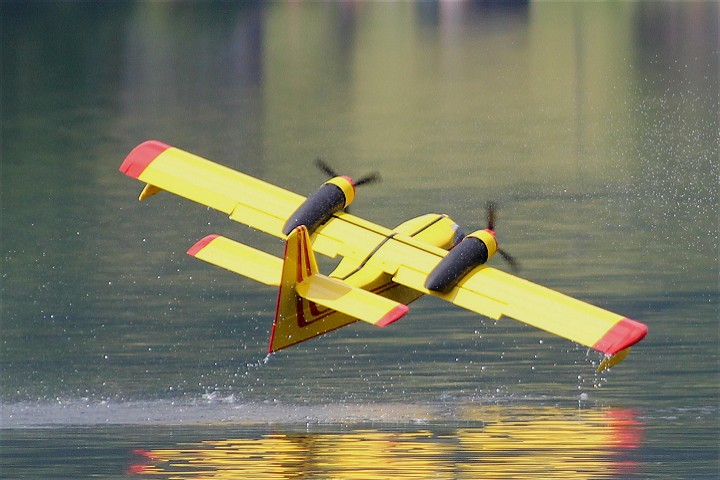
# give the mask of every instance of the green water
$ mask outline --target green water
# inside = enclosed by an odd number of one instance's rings
[[[309,4],[2,2],[1,322],[0,377],[0,474],[5,478],[119,477],[145,474],[186,478],[717,478],[719,471],[718,191],[719,187],[718,14],[717,3],[533,3],[507,7],[470,3],[377,3]],[[357,324],[282,352],[263,363],[277,295],[271,289],[189,258],[184,252],[203,235],[219,233],[280,255],[282,243],[168,193],[138,204],[140,184],[117,171],[132,147],[152,137],[305,195],[325,179],[311,164],[318,155],[350,176],[380,170],[384,183],[359,189],[353,213],[389,227],[426,212],[446,212],[468,230],[483,226],[487,200],[500,204],[497,230],[501,244],[521,261],[521,276],[647,323],[650,332],[624,363],[601,377],[593,374],[598,355],[511,320],[491,321],[433,299],[420,299],[402,321],[382,330]]]

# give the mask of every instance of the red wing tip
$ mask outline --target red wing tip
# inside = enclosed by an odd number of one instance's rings
[[[220,236],[216,234],[212,234],[205,237],[200,240],[187,251],[187,254],[194,257],[211,242]]]
[[[628,318],[624,318],[617,323],[595,344],[593,348],[602,352],[612,355],[637,343],[647,335],[648,327],[644,324]]]
[[[130,152],[121,165],[119,170],[132,178],[138,178],[152,161],[167,149],[171,148],[171,146],[156,140],[150,140],[144,142],[137,146]]]
[[[393,323],[401,318],[408,313],[409,309],[407,305],[400,304],[391,310],[377,322],[375,324],[376,326],[381,327],[385,327]]]

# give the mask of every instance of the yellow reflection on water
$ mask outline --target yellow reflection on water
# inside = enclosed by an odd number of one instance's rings
[[[274,479],[308,478],[365,479],[451,478],[456,479],[554,478],[559,479],[621,478],[632,472],[634,465],[629,454],[642,441],[642,427],[631,410],[619,409],[578,410],[555,407],[494,407],[469,405],[460,409],[451,425],[430,424],[425,428],[409,428],[399,431],[390,425],[382,429],[363,429],[332,433],[314,433],[280,432],[247,438],[209,440],[179,445],[169,448],[137,451],[141,459],[128,470],[131,474],[178,479],[218,479],[241,478]]]
[[[469,457],[458,464],[462,473],[457,478],[552,478],[557,479],[622,478],[632,471],[634,464],[628,459],[627,452],[638,447],[642,438],[642,427],[631,410],[620,409],[575,411],[557,408],[548,408],[541,410],[513,411],[511,417],[499,407],[468,412],[471,419],[481,412],[488,423],[485,429],[458,429],[457,435],[461,450]]]

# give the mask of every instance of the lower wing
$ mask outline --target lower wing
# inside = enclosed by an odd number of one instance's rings
[[[647,334],[647,326],[641,323],[493,268],[484,266],[478,267],[447,294],[439,294],[425,290],[424,283],[427,274],[402,265],[392,279],[396,282],[439,297],[473,311],[495,319],[506,316],[610,355],[614,355],[640,341]]]

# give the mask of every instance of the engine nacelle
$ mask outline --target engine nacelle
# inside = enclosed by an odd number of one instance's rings
[[[429,290],[440,293],[448,293],[461,280],[476,267],[485,263],[494,255],[498,248],[498,243],[492,230],[487,229],[476,231],[468,235],[450,251],[438,264],[428,276],[425,282],[425,287]]]
[[[292,214],[283,227],[283,233],[287,235],[300,225],[304,225],[308,230],[310,234],[317,228],[324,223],[334,214],[344,209],[353,202],[355,194],[355,189],[351,178],[346,176],[338,176],[327,181],[317,190],[306,198],[302,205]]]

